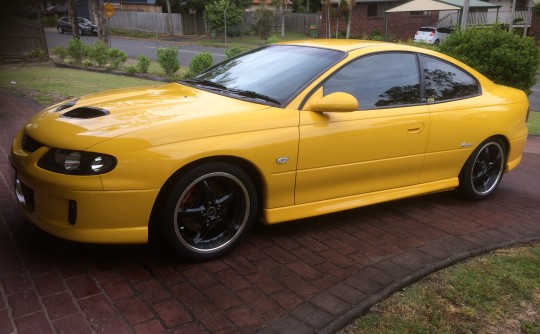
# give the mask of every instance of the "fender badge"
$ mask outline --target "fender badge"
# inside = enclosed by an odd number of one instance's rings
[[[472,143],[464,142],[460,144],[460,147],[465,148],[472,147],[473,145]]]
[[[287,157],[280,157],[276,159],[276,163],[280,164],[284,164],[288,162],[289,160],[289,158]]]

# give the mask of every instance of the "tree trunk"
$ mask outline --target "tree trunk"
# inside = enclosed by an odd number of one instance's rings
[[[108,25],[105,17],[104,10],[104,5],[102,0],[91,0],[92,4],[93,15],[96,20],[98,34],[98,38],[107,45],[109,45],[109,40]]]
[[[168,31],[171,36],[174,35],[173,22],[172,18],[172,14],[170,0],[166,0],[167,6],[167,13],[168,23]]]
[[[77,14],[75,3],[76,0],[68,0],[68,12],[71,19],[72,30],[73,34],[73,38],[80,38],[80,30],[79,30]]]

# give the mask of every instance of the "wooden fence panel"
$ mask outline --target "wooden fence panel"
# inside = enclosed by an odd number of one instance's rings
[[[3,61],[7,61],[28,58],[29,52],[35,50],[43,50],[48,56],[48,51],[43,28],[41,25],[20,19],[4,18],[0,22],[0,59]]]
[[[109,23],[111,27],[118,28],[131,29],[162,34],[168,34],[168,14],[164,13],[136,12],[128,11],[116,11],[113,17],[111,18]],[[183,35],[182,16],[179,14],[171,14],[173,22],[173,31],[175,35]]]
[[[310,26],[316,26],[319,30],[321,23],[320,14],[312,14],[296,13],[285,16],[286,31],[298,33],[302,33],[306,35],[310,35]]]

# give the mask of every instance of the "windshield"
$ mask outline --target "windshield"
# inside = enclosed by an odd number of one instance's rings
[[[224,94],[236,95],[242,98],[250,98],[281,105],[288,101],[301,89],[325,70],[345,56],[341,51],[310,47],[285,45],[272,45],[256,49],[250,52],[219,64],[200,74],[190,81],[184,82],[193,85],[197,84],[209,89],[215,89]]]

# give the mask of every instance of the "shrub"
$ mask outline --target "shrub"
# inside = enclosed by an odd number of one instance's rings
[[[75,64],[82,64],[82,60],[88,55],[89,51],[89,47],[82,42],[79,38],[74,38],[70,40],[70,41],[67,48],[67,54]]]
[[[271,36],[266,40],[266,44],[271,44],[280,42],[279,41],[279,37],[277,35],[273,35]]]
[[[48,55],[46,51],[42,49],[33,49],[28,52],[28,57],[31,59],[42,60],[46,60],[48,57]]]
[[[54,48],[53,48],[52,52],[55,56],[59,57],[58,58],[61,62],[65,62],[66,59],[68,55],[67,53],[67,49],[63,46],[59,46]]]
[[[172,77],[180,67],[180,64],[177,57],[178,55],[178,49],[174,47],[169,47],[167,48],[162,48],[157,50],[157,61],[164,71],[167,76]]]
[[[464,62],[497,83],[521,89],[529,94],[536,80],[536,72],[539,61],[538,48],[532,38],[522,37],[504,30],[499,25],[488,27],[473,27],[463,30],[459,30],[450,35],[440,46],[440,51]]]
[[[124,69],[126,73],[130,75],[134,75],[134,74],[138,73],[138,69],[137,66],[131,65],[129,66],[124,66]]]
[[[232,58],[246,51],[247,50],[239,46],[236,45],[226,49],[225,52],[226,59]]]
[[[114,70],[118,69],[122,64],[126,62],[128,57],[127,57],[126,53],[116,48],[112,48],[108,50],[109,64],[109,69]]]
[[[213,62],[213,58],[211,54],[207,52],[202,52],[193,57],[189,65],[189,73],[193,76],[205,70],[211,66],[212,66]]]
[[[102,68],[106,66],[106,65],[109,61],[109,53],[108,55],[109,50],[108,46],[103,42],[101,41],[97,41],[90,49],[89,55],[92,60],[96,66]]]
[[[264,8],[262,9],[257,9],[254,14],[252,22],[252,30],[263,40],[267,40],[270,36],[275,24],[275,16],[273,11]]]
[[[139,73],[147,73],[149,69],[151,63],[151,59],[147,56],[143,54],[140,54],[137,59],[137,61],[136,68]]]

